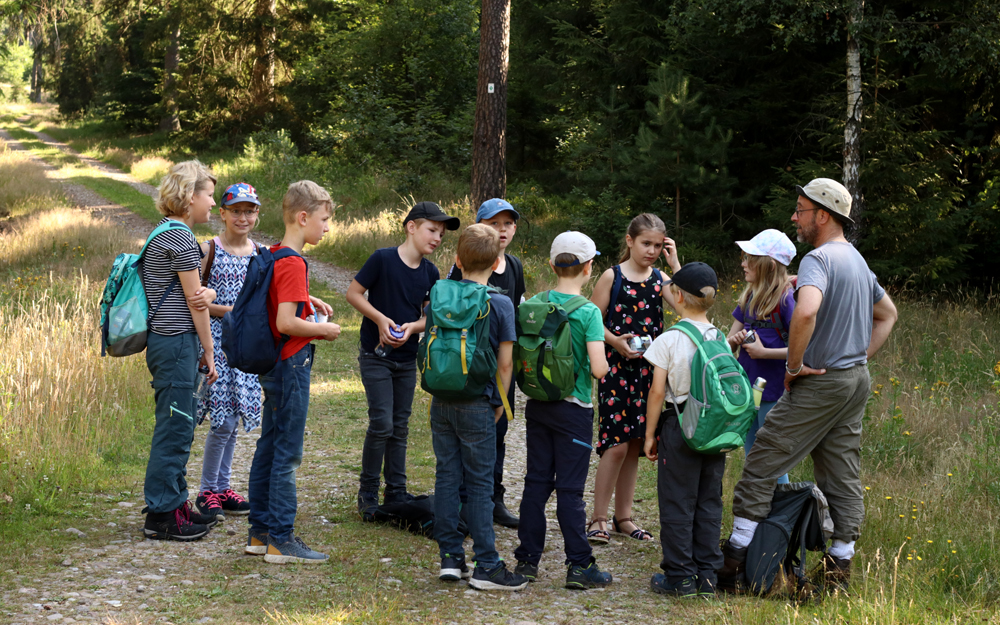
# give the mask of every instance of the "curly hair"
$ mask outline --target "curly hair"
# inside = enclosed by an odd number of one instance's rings
[[[197,160],[192,160],[175,164],[161,182],[158,188],[155,200],[156,207],[160,213],[167,217],[183,217],[189,212],[192,199],[196,192],[206,190],[210,181],[213,185],[218,181],[210,170]]]

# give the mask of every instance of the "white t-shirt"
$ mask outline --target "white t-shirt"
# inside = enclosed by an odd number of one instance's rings
[[[667,385],[667,401],[671,401],[671,390],[678,405],[687,400],[691,385],[690,368],[696,349],[695,345],[688,336],[679,330],[668,330],[658,336],[644,354],[644,358],[653,365],[666,370],[668,374]],[[712,324],[685,319],[701,331],[706,340],[716,339],[720,336],[719,332]]]

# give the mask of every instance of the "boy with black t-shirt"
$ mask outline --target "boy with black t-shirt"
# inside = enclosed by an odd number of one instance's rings
[[[498,258],[498,264],[489,277],[488,284],[497,288],[510,299],[514,306],[516,319],[519,305],[523,301],[526,289],[521,261],[515,256],[504,252],[515,235],[519,214],[510,203],[502,199],[495,198],[486,201],[479,207],[476,218],[477,222],[489,226],[498,232],[500,239],[500,252]],[[509,511],[504,502],[505,488],[502,483],[505,454],[505,438],[508,428],[508,420],[514,416],[504,414],[496,423],[496,461],[494,470],[493,517],[494,522],[505,527],[516,529],[519,523],[519,518]],[[454,264],[446,278],[458,281],[463,279],[462,270]],[[508,388],[508,402],[513,409],[514,403],[514,384]]]
[[[406,240],[401,246],[379,249],[371,255],[348,288],[347,301],[365,316],[360,331],[359,367],[369,406],[369,425],[363,446],[358,505],[359,512],[365,520],[373,521],[372,510],[378,506],[378,492],[384,465],[385,486],[384,503],[407,501],[405,464],[409,417],[416,384],[416,356],[418,336],[424,329],[423,307],[427,304],[431,286],[439,279],[439,271],[425,256],[432,253],[440,244],[445,230],[458,230],[460,219],[446,215],[434,202],[421,202],[414,205],[404,220]]]

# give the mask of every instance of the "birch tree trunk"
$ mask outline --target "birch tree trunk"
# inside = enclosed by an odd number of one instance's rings
[[[473,144],[471,197],[474,209],[484,201],[493,197],[504,198],[506,191],[506,134],[507,80],[509,57],[510,23],[510,0],[482,0],[477,93]]]
[[[170,40],[165,56],[164,71],[164,83],[163,94],[164,114],[161,119],[159,127],[161,131],[181,131],[181,125],[179,119],[179,109],[176,99],[176,74],[179,67],[179,49],[180,27],[179,23],[172,28]]]
[[[275,25],[276,17],[276,0],[257,0],[254,15],[257,25],[255,58],[251,81],[251,91],[254,108],[258,115],[263,115],[270,109],[274,99],[274,76],[276,29]]]
[[[859,227],[864,210],[864,202],[860,180],[861,150],[862,90],[860,47],[858,41],[864,18],[864,0],[854,0],[848,15],[847,64],[846,82],[847,86],[847,104],[843,156],[844,184],[852,196],[852,217],[856,225],[853,231],[853,238],[860,236]]]

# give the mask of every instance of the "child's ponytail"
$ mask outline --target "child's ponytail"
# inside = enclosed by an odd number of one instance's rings
[[[666,236],[666,228],[664,223],[660,218],[653,214],[649,213],[643,213],[632,219],[626,233],[633,241],[642,233],[648,231],[654,231],[659,232]],[[627,244],[623,239],[623,249],[619,264],[626,262],[630,257],[630,249]]]

